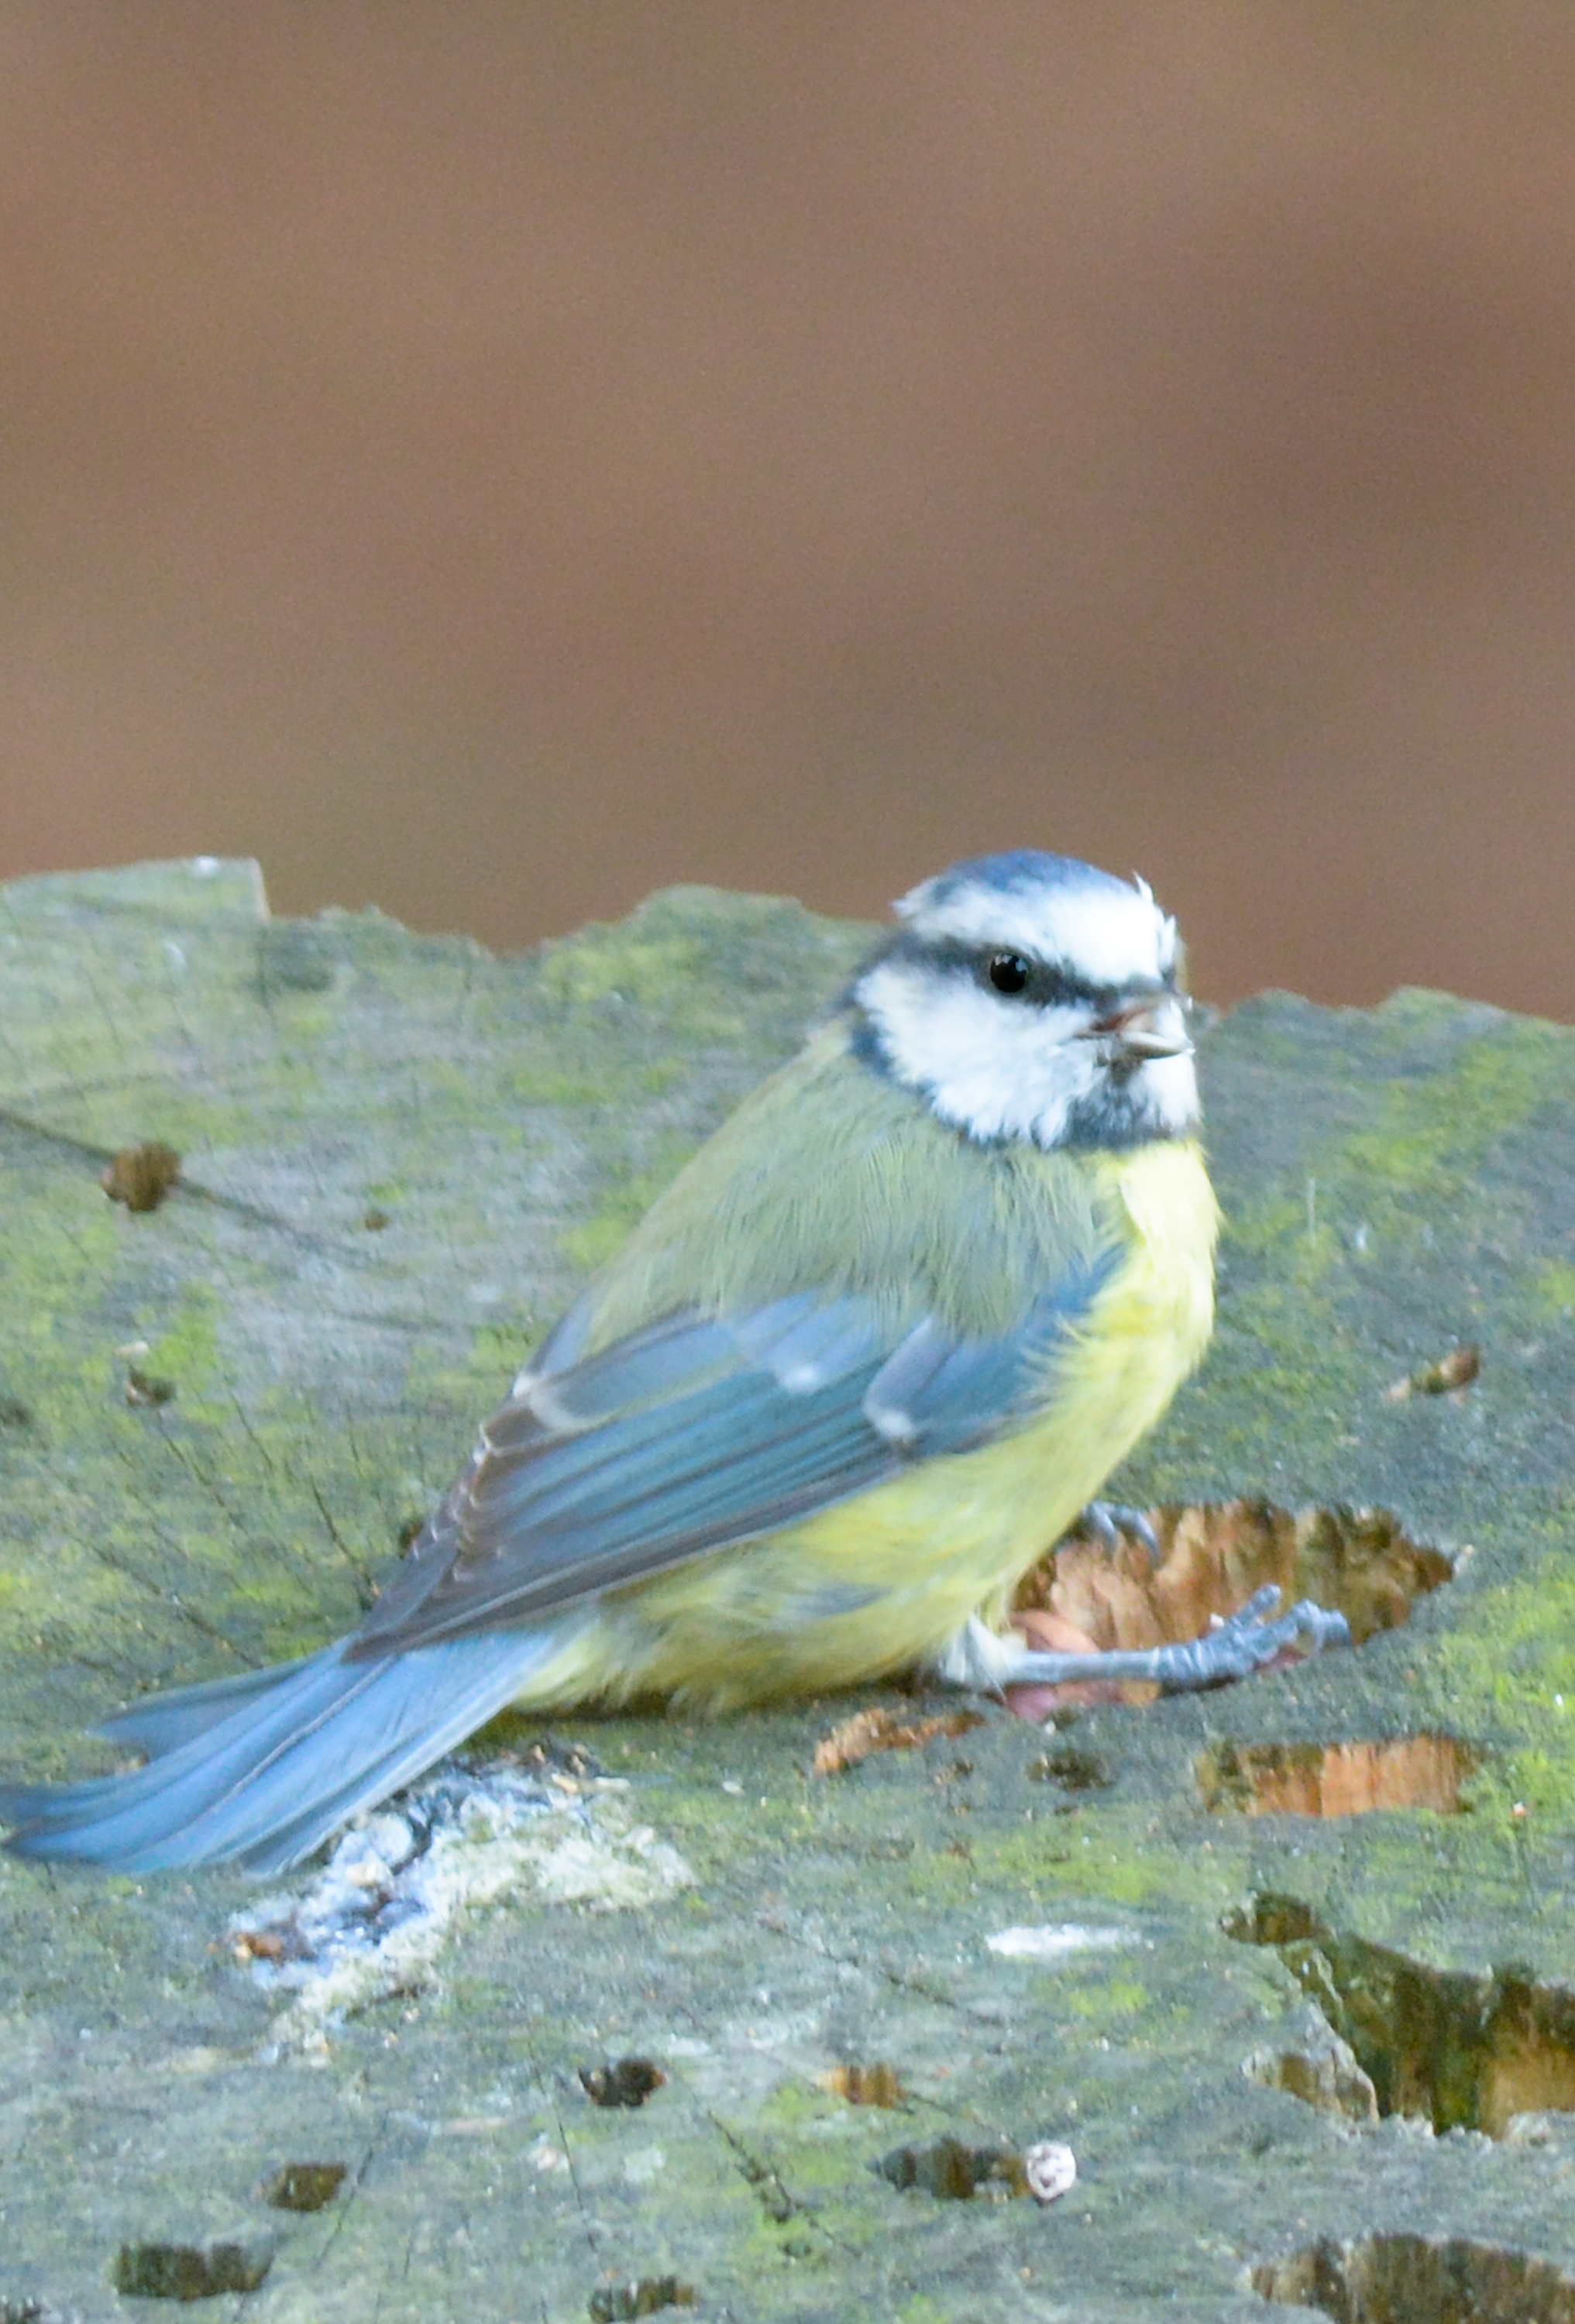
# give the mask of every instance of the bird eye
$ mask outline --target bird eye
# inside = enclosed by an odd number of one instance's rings
[[[1022,992],[1029,982],[1030,968],[1028,962],[1021,955],[1008,951],[992,955],[988,967],[989,981],[996,990],[1003,994],[1015,995]]]

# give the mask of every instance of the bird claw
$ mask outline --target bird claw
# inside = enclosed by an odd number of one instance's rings
[[[1136,1681],[1157,1684],[1167,1693],[1196,1691],[1246,1678],[1294,1646],[1309,1655],[1351,1641],[1345,1615],[1303,1600],[1284,1615],[1276,1615],[1282,1593],[1272,1582],[1260,1589],[1230,1617],[1219,1620],[1198,1640],[1147,1649],[1055,1652],[1019,1646],[985,1631],[982,1624],[971,1623],[942,1661],[942,1674],[956,1683],[994,1692],[1009,1687],[1079,1683],[1093,1681]]]
[[[1110,1557],[1118,1553],[1125,1537],[1138,1540],[1147,1551],[1151,1567],[1156,1568],[1162,1562],[1162,1548],[1148,1517],[1140,1509],[1126,1505],[1095,1499],[1083,1508],[1073,1531],[1093,1538]]]
[[[1243,1678],[1269,1665],[1288,1649],[1298,1646],[1306,1656],[1329,1647],[1351,1644],[1347,1617],[1304,1599],[1281,1616],[1274,1615],[1282,1595],[1276,1584],[1266,1584],[1228,1619],[1216,1618],[1208,1633],[1191,1644],[1155,1650],[1157,1657],[1172,1657],[1159,1681],[1170,1692],[1192,1691]]]

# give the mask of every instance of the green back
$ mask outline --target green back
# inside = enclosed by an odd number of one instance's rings
[[[992,1336],[1012,1329],[1035,1297],[1073,1265],[1085,1266],[1129,1231],[1104,1176],[1071,1157],[1018,1146],[982,1147],[939,1120],[922,1100],[850,1055],[845,1027],[834,1023],[745,1101],[665,1191],[598,1279],[592,1347],[601,1347],[679,1307],[735,1313],[814,1286],[874,1297],[898,1333],[926,1313],[962,1334]]]

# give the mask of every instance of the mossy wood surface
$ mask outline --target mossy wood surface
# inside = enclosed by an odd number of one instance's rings
[[[1307,2020],[1294,1960],[1221,1929],[1248,1894],[1297,1899],[1328,1941],[1367,1940],[1428,1969],[1575,1983],[1575,1034],[1425,993],[1359,1015],[1270,995],[1238,1010],[1202,1043],[1211,1146],[1228,1217],[1219,1333],[1205,1371],[1113,1487],[1121,1499],[1377,1503],[1468,1562],[1402,1628],[1349,1654],[1193,1700],[1087,1713],[1073,1732],[1095,1784],[1044,1781],[1045,1736],[994,1712],[971,1734],[812,1778],[815,1739],[874,1693],[704,1728],[663,1719],[563,1722],[695,1877],[666,1904],[600,1914],[518,1892],[452,1934],[430,1985],[369,2006],[299,2054],[269,2039],[277,2006],[225,1940],[250,1887],[226,1873],[135,1881],[0,1860],[0,2318],[162,2313],[113,2285],[122,2247],[272,2243],[260,2289],[216,2292],[198,2312],[290,2323],[583,2319],[640,2279],[693,2289],[696,2317],[825,2319],[1286,2318],[1248,2287],[1249,2264],[1326,2235],[1461,2235],[1575,2267],[1574,2144],[1350,2125],[1242,2071]],[[869,935],[779,902],[689,890],[520,959],[410,935],[377,914],[272,922],[251,866],[197,863],[21,882],[0,894],[0,1770],[51,1777],[111,1763],[80,1730],[136,1693],[303,1651],[346,1628],[574,1284],[843,979]],[[1466,1813],[1386,1812],[1334,1821],[1207,1812],[1196,1769],[1211,1744],[1370,1741],[1436,1732],[1475,1748]],[[1081,2176],[1062,2201],[944,2200],[874,2168],[893,2148],[949,2137],[972,2146],[1068,2140]],[[117,1149],[158,1139],[183,1157],[181,1185],[143,1216],[107,1199],[99,1178]],[[594,2107],[577,2071],[631,2052],[668,2076],[638,2109]],[[1066,1924],[1120,1932],[1121,1947],[1023,1959],[989,1949],[992,1933]],[[320,2212],[268,2210],[259,2190],[291,2163],[349,2165]],[[1385,1391],[1461,1341],[1480,1345],[1481,1376],[1456,1397]],[[846,2104],[821,2079],[846,2063],[889,2066],[907,2093],[897,2110]]]

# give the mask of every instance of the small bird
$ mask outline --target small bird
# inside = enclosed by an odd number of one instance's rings
[[[17,1854],[144,1870],[228,1859],[263,1873],[300,1861],[339,1824],[405,1784],[508,1704],[530,1711],[671,1701],[714,1713],[921,1667],[976,1690],[1114,1674],[1202,1685],[1263,1665],[1296,1637],[1320,1646],[1343,1627],[1310,1606],[1269,1621],[1261,1598],[1199,1643],[1124,1655],[1037,1653],[1005,1628],[1013,1586],[1084,1508],[1199,1360],[1211,1328],[1216,1205],[1198,1139],[1199,1105],[1176,928],[1147,889],[1063,857],[1020,850],[963,862],[918,886],[897,906],[898,923],[795,1058],[751,1095],[670,1185],[521,1370],[465,1470],[357,1631],[302,1660],[146,1699],[99,1730],[148,1755],[135,1772],[60,1787],[0,1787],[0,1814]]]

